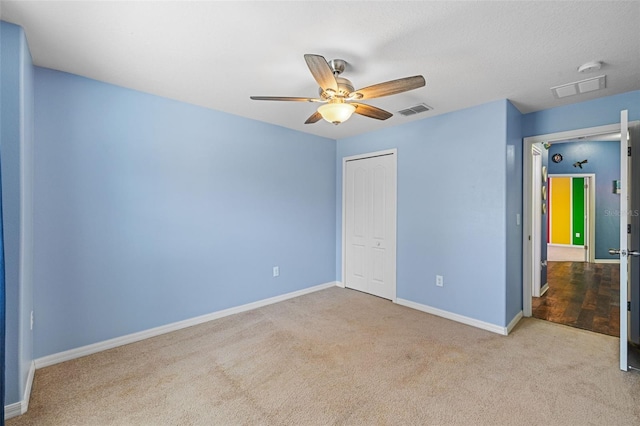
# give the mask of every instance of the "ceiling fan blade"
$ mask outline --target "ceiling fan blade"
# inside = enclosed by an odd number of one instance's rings
[[[321,99],[308,98],[298,97],[283,97],[263,96],[250,96],[250,99],[254,100],[258,100],[281,101],[288,101],[309,102],[326,102]]]
[[[416,76],[408,77],[377,84],[363,88],[349,94],[349,96],[355,99],[368,99],[381,97],[400,93],[416,89],[425,86],[426,82],[423,76],[419,75]]]
[[[356,107],[354,112],[361,115],[372,118],[380,120],[385,120],[393,116],[393,114],[389,112],[379,108],[370,105],[352,102],[350,103]]]
[[[310,124],[315,123],[322,119],[322,115],[316,111],[316,112],[309,117],[305,122],[304,124]]]
[[[334,92],[338,93],[338,84],[329,65],[323,56],[311,54],[305,54],[304,57],[307,64],[314,78],[322,90],[326,90],[330,89]]]

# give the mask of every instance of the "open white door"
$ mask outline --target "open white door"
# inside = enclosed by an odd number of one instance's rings
[[[629,221],[631,225],[630,243],[631,255],[628,260],[629,264],[629,275],[628,277],[630,285],[628,297],[630,301],[629,320],[628,324],[629,330],[628,367],[636,370],[640,370],[640,258],[637,254],[640,249],[640,155],[637,154],[640,147],[640,122],[629,123],[629,145],[632,151],[632,155],[630,159],[630,175],[629,190],[630,194],[629,201]]]
[[[639,269],[640,247],[639,222],[640,210],[640,204],[638,188],[633,186],[635,176],[637,183],[640,172],[637,157],[632,157],[632,144],[629,138],[630,133],[634,140],[634,145],[637,151],[640,126],[636,121],[631,128],[628,122],[628,114],[625,109],[621,114],[621,158],[620,245],[619,250],[612,250],[620,255],[620,369],[626,372],[629,368],[640,369],[640,357],[637,344],[640,341],[640,273]],[[630,341],[637,345],[629,346]]]
[[[629,217],[627,213],[629,212],[629,198],[632,194],[629,190],[629,164],[628,121],[628,113],[625,109],[621,114],[620,162],[620,212],[619,216],[620,220],[620,249],[612,251],[620,254],[620,369],[624,371],[628,371],[628,313],[627,309],[628,297],[629,273],[628,264],[629,242],[630,234],[628,233]]]

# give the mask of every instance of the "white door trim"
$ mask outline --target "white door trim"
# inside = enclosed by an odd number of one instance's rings
[[[541,194],[543,185],[542,181],[542,162],[541,149],[534,145],[531,148],[531,154],[533,162],[531,166],[533,175],[532,184],[533,197],[531,198],[532,208],[533,224],[532,235],[541,235],[542,225],[542,212],[541,210],[543,202]],[[541,254],[542,238],[533,239],[534,246],[532,252],[533,256],[531,260],[532,264],[537,266],[532,267],[532,296],[537,297],[541,296],[543,285],[541,282]],[[544,186],[548,191],[546,180]]]
[[[359,154],[342,158],[342,214],[341,245],[342,249],[341,260],[341,287],[345,287],[346,283],[346,165],[348,161],[357,160],[386,155],[393,155],[396,162],[396,194],[397,192],[397,148],[392,149]],[[394,278],[394,283],[393,298],[391,299],[395,304],[397,296],[397,280]],[[396,229],[396,233],[394,246],[397,251],[397,213],[395,225]],[[394,275],[396,275],[395,268],[397,260],[394,254]],[[397,198],[394,208],[397,212]]]

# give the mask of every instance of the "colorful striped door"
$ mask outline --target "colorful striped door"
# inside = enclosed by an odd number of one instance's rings
[[[583,246],[585,242],[585,179],[581,177],[549,177],[548,186],[549,200],[549,225],[548,242],[554,244]]]

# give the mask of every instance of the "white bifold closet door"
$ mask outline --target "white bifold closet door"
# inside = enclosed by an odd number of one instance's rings
[[[347,161],[345,177],[345,243],[346,247],[345,268],[345,286],[391,300],[395,300],[396,294],[396,154],[388,154]]]

